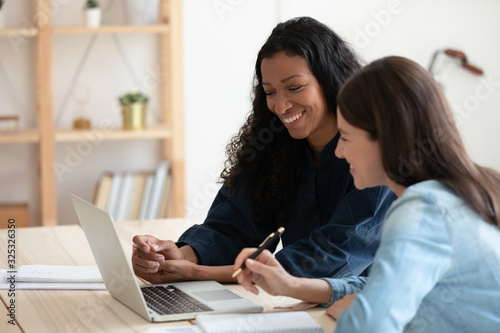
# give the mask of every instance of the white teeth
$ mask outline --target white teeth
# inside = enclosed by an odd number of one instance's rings
[[[283,119],[284,122],[288,124],[289,124],[300,118],[303,114],[305,112],[301,112],[301,113],[289,118]]]

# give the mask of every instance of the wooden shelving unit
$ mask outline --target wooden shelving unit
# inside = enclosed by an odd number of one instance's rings
[[[39,140],[38,129],[27,129],[29,130],[9,131],[2,131],[0,135],[0,143],[37,143]]]
[[[156,139],[172,139],[172,132],[165,126],[159,125],[150,127],[145,130],[137,131],[127,131],[119,128],[113,129],[99,129],[99,128],[88,130],[91,132],[97,132],[104,141],[120,141],[133,140]],[[78,131],[71,129],[57,129],[55,132],[55,142],[75,142],[88,140],[87,138],[86,131]]]
[[[35,37],[38,33],[38,29],[34,28],[7,28],[5,29],[0,29],[0,36],[16,36],[31,37]]]
[[[56,27],[52,29],[53,34],[107,34],[114,33],[112,34],[131,33],[169,33],[169,26],[165,24],[163,25],[157,24],[159,25],[141,26],[112,25],[105,25],[98,28],[74,27]]]
[[[161,158],[170,162],[173,181],[171,198],[168,211],[168,217],[183,217],[185,213],[183,116],[182,89],[182,0],[160,0],[159,24],[148,26],[108,25],[97,28],[75,27],[53,27],[50,21],[38,20],[37,28],[0,29],[0,36],[17,36],[36,38],[36,82],[37,128],[19,131],[0,133],[0,144],[9,143],[36,143],[39,147],[39,175],[41,226],[57,225],[56,192],[56,184],[53,166],[55,159],[55,145],[59,142],[73,142],[85,139],[85,133],[79,130],[54,128],[52,84],[52,40],[54,35],[155,33],[159,35],[160,41],[161,77],[169,78],[162,83],[160,94],[162,122],[143,131],[126,131],[119,129],[104,129],[94,128],[89,131],[103,131],[103,141],[149,140],[161,140],[163,144]],[[36,17],[50,17],[51,0],[33,0]],[[62,10],[58,15],[65,15]]]

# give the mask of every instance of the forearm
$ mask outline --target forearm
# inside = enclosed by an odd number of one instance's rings
[[[290,289],[290,293],[285,296],[287,296],[299,299],[307,302],[318,303],[326,303],[330,301],[332,292],[332,289],[330,285],[327,281],[321,279],[305,278],[294,278],[294,281]]]
[[[183,259],[194,263],[197,264],[199,264],[199,258],[196,252],[192,247],[188,245],[185,245],[179,248],[179,249],[183,256]]]
[[[230,283],[237,282],[236,279],[231,276],[233,272],[233,265],[223,266],[211,266],[197,265],[193,271],[193,280],[213,280],[222,283]]]

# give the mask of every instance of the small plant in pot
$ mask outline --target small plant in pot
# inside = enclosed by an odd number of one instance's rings
[[[85,16],[85,20],[87,27],[94,28],[96,28],[100,26],[101,22],[101,9],[97,0],[85,0],[85,8],[84,12]]]
[[[145,128],[148,97],[140,92],[135,93],[129,93],[119,97],[119,101],[121,105],[122,109],[123,121],[123,128],[126,130],[141,130]]]

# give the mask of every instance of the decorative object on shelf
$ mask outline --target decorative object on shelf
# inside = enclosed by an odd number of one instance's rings
[[[74,87],[73,92],[73,96],[74,100],[77,105],[73,123],[73,129],[91,129],[91,123],[86,111],[85,108],[90,96],[90,89],[89,84],[84,82],[80,82]]]
[[[92,28],[96,28],[100,26],[101,22],[101,9],[97,0],[86,0],[85,3],[84,17],[85,17],[86,26]]]
[[[5,15],[3,10],[2,12],[2,8],[5,2],[5,0],[0,0],[0,29],[4,28],[5,26]]]
[[[435,51],[433,55],[428,69],[429,73],[433,76],[441,87],[444,88],[443,84],[439,81],[439,77],[445,65],[451,62],[456,64],[461,67],[470,72],[479,75],[483,75],[483,70],[474,65],[469,63],[466,56],[464,52],[458,50],[448,49],[440,49]],[[437,59],[438,59],[440,55],[445,55],[446,57],[442,59],[441,63],[439,68],[436,68]]]
[[[147,105],[148,101],[148,97],[140,92],[135,93],[129,93],[118,98],[122,107],[123,125],[124,130],[140,130],[145,129]]]
[[[11,202],[7,203],[3,202],[0,205],[0,221],[2,221],[0,228],[7,228],[7,220],[14,218],[16,222],[15,228],[26,227],[30,227],[30,220],[29,207],[28,203],[15,202],[15,203]]]
[[[11,115],[7,116],[0,116],[0,132],[12,131],[16,131],[19,130],[19,116],[17,115]]]
[[[159,0],[125,0],[124,2],[126,15],[127,19],[127,24],[134,25],[149,25],[158,23],[159,13],[158,11],[159,7]]]

